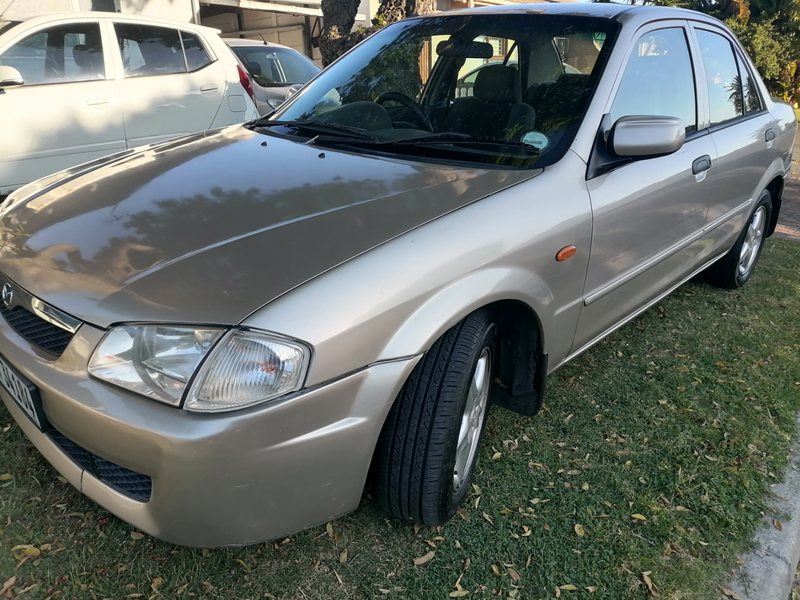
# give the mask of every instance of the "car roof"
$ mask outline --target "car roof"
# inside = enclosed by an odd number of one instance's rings
[[[278,48],[283,48],[293,50],[294,49],[284,45],[260,40],[237,38],[222,38],[227,45],[231,47],[256,46]]]
[[[519,4],[491,6],[450,11],[436,14],[437,18],[452,15],[483,14],[539,14],[573,16],[579,16],[615,19],[622,21],[639,21],[644,22],[652,20],[671,19],[691,19],[720,25],[721,21],[699,12],[681,8],[624,4],[613,2],[573,2],[569,3],[549,2],[545,3]],[[424,16],[419,16],[414,18],[424,18]]]
[[[121,22],[148,24],[179,28],[184,30],[201,31],[207,34],[219,34],[220,30],[196,24],[180,21],[161,18],[100,11],[76,11],[74,12],[57,12],[37,13],[14,19],[14,21],[34,24],[62,21],[75,21],[105,19]]]

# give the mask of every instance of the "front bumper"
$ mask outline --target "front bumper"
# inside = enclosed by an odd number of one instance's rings
[[[147,533],[173,543],[197,548],[242,545],[277,538],[330,520],[357,508],[375,445],[388,410],[418,358],[381,363],[285,400],[227,413],[202,415],[171,408],[88,378],[86,367],[90,355],[104,331],[83,324],[59,360],[48,361],[4,322],[0,326],[0,354],[38,388],[48,420],[63,435],[90,452],[117,465],[152,478],[152,492],[148,502],[138,502],[109,487],[71,459],[50,437],[37,429],[2,387],[0,395],[12,416],[41,453],[72,485],[115,515]]]

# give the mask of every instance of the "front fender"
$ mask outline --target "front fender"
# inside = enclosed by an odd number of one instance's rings
[[[259,309],[241,324],[293,336],[312,345],[314,353],[306,385],[317,385],[380,361],[416,355],[426,351],[437,337],[473,310],[500,300],[515,300],[528,306],[538,317],[545,347],[552,364],[559,364],[568,353],[574,337],[588,261],[591,232],[591,209],[584,178],[585,164],[570,151],[560,162],[536,176],[457,210],[390,241],[307,282]],[[579,248],[574,257],[559,263],[555,255],[568,244]]]

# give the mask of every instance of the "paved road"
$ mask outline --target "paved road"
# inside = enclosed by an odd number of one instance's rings
[[[780,236],[800,240],[800,135],[795,144],[793,155],[794,168],[792,173],[785,185],[781,210],[778,225],[776,229],[776,234]]]

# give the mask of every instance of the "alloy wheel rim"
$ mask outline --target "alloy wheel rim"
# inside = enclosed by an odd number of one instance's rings
[[[461,418],[461,422],[456,449],[456,456],[453,474],[453,491],[458,491],[465,482],[469,467],[473,462],[478,449],[480,436],[485,418],[491,384],[491,353],[489,348],[484,348],[477,362],[471,378],[464,410]]]
[[[762,206],[757,209],[748,225],[744,241],[741,248],[739,264],[738,265],[738,274],[741,278],[747,276],[753,268],[757,258],[764,232],[764,228],[766,219],[766,209]]]

